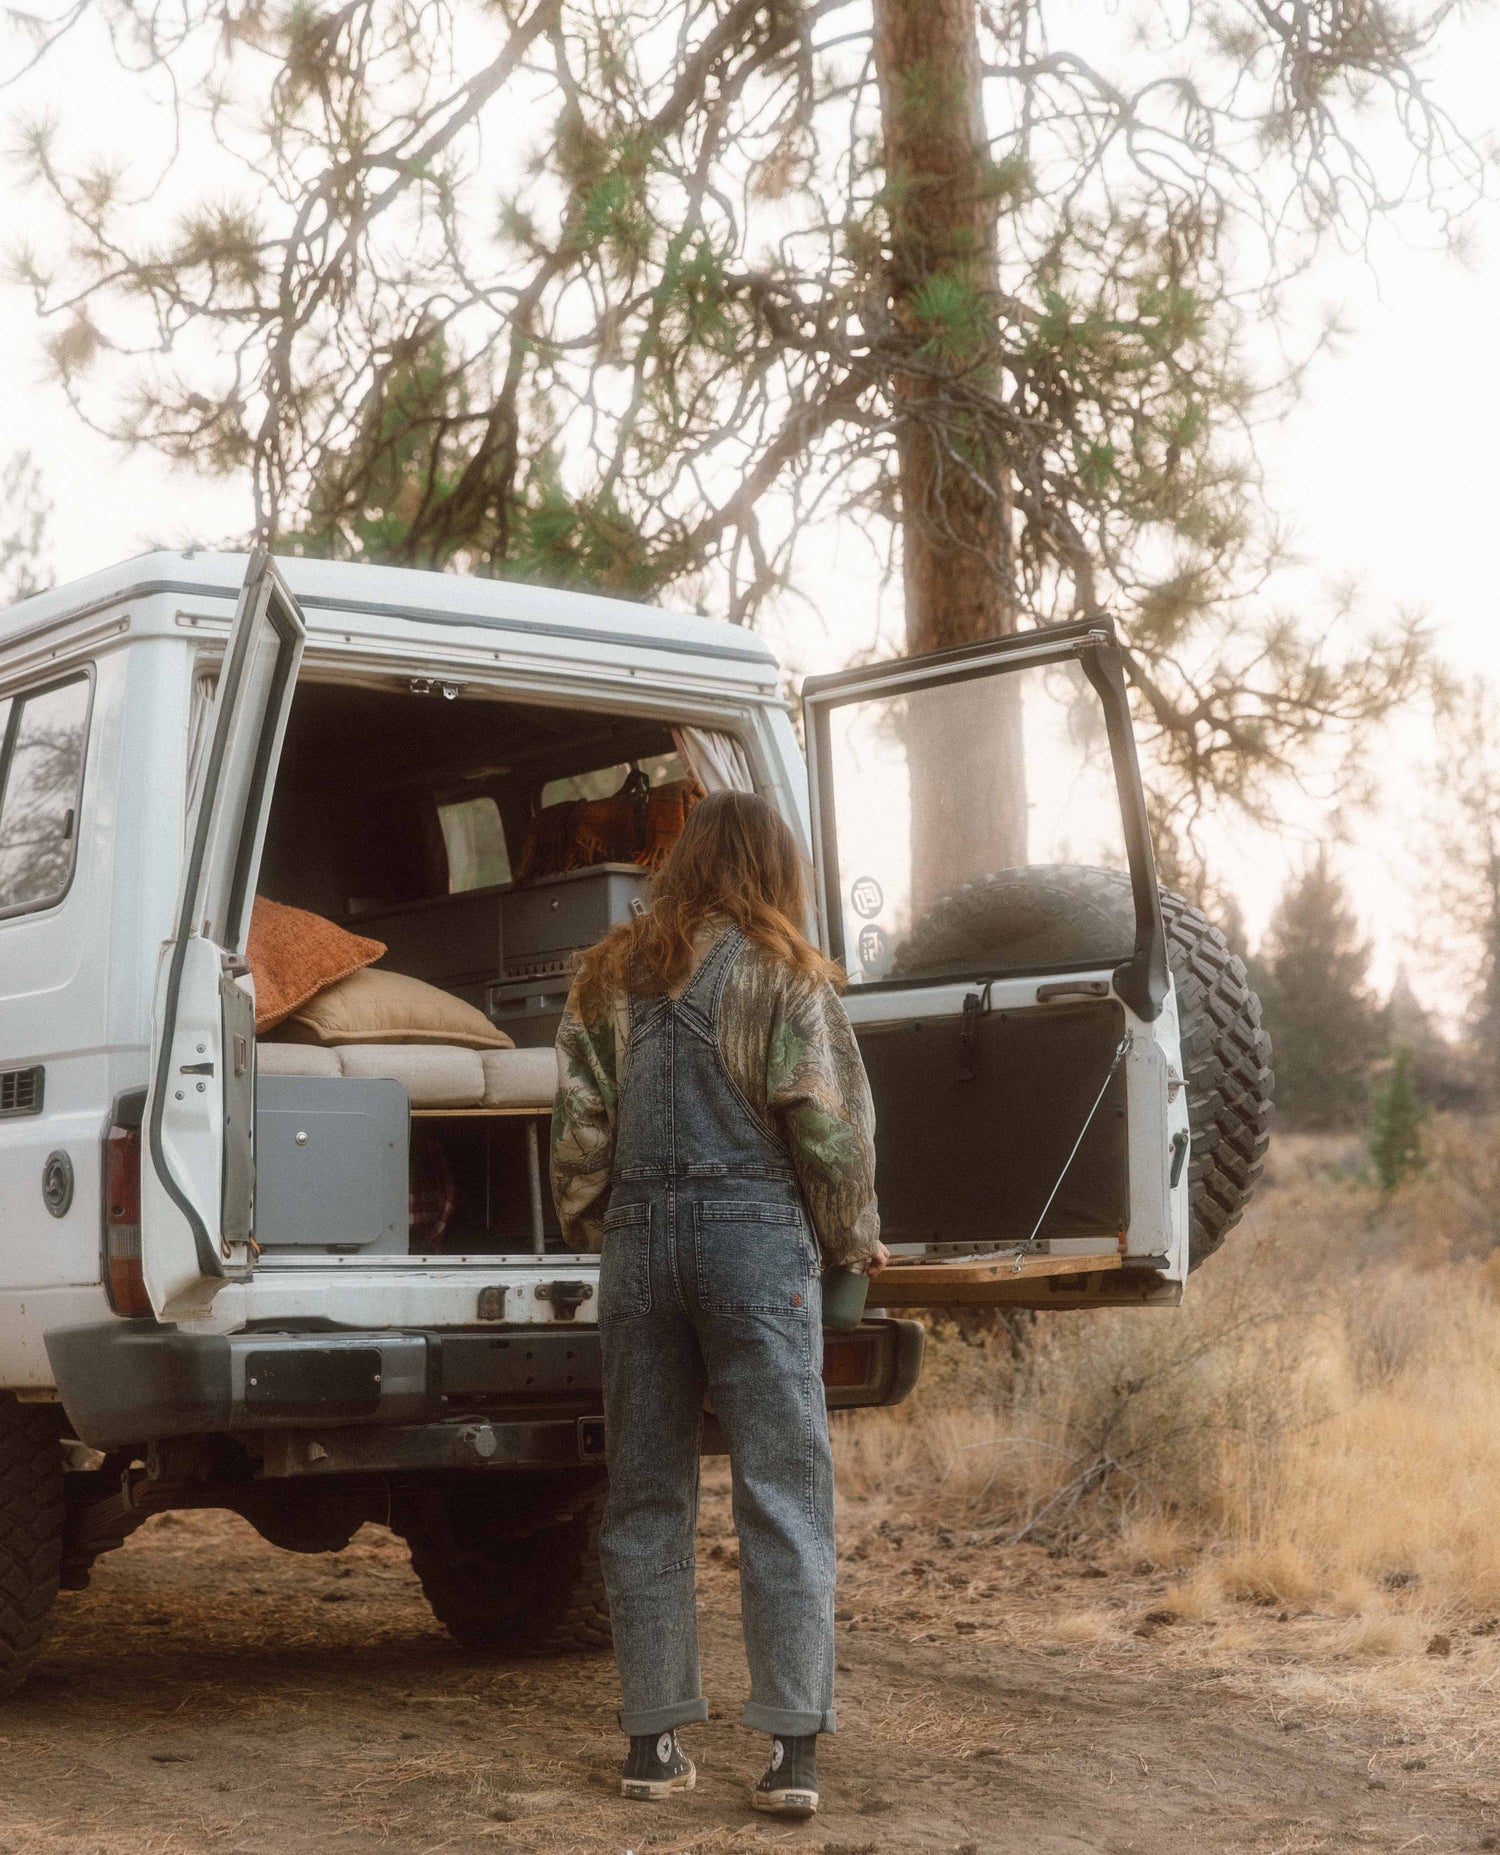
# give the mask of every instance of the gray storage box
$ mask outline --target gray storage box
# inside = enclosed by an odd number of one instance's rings
[[[263,1251],[291,1248],[404,1255],[409,1249],[409,1100],[401,1083],[383,1079],[264,1076],[257,1079],[255,1240]]]
[[[560,1025],[566,1001],[569,979],[564,976],[502,982],[488,987],[484,1004],[491,1021],[520,1047],[539,1047],[553,1045]]]
[[[565,974],[570,954],[593,944],[615,923],[644,907],[650,874],[634,864],[606,863],[540,880],[513,889],[502,896],[502,962],[506,979]]]

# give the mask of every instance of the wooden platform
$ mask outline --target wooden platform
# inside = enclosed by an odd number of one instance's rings
[[[1009,1299],[1033,1298],[1038,1278],[1077,1277],[1122,1269],[1125,1260],[1117,1253],[1074,1255],[1043,1253],[997,1255],[975,1260],[902,1262],[894,1260],[869,1286],[868,1305],[879,1307],[966,1305],[1002,1305]]]
[[[412,1118],[483,1118],[528,1116],[533,1117],[545,1117],[551,1115],[552,1109],[550,1102],[547,1106],[516,1106],[512,1105],[449,1107],[427,1107],[410,1109]]]

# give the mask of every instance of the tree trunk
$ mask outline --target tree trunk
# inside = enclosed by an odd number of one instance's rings
[[[1013,503],[1006,459],[974,416],[968,386],[997,386],[991,335],[981,334],[966,353],[933,362],[931,284],[947,280],[980,309],[978,329],[993,332],[999,294],[996,211],[990,175],[974,0],[874,0],[874,52],[881,99],[890,223],[889,294],[895,329],[912,343],[910,370],[896,363],[894,380],[908,650],[916,653],[973,642],[1017,629],[1012,577]],[[1009,677],[951,688],[911,702],[903,727],[911,784],[912,916],[964,881],[1026,861],[1026,801],[1019,690]]]

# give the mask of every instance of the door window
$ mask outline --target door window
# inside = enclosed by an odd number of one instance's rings
[[[1133,940],[1129,906],[1091,909],[1079,896],[1076,865],[1124,873],[1129,867],[1122,811],[1101,699],[1076,659],[1070,658],[904,688],[832,701],[826,719],[825,833],[831,820],[834,842],[824,844],[824,863],[836,872],[838,905],[829,935],[853,985],[1116,962],[1130,956]],[[1071,911],[1066,948],[1058,943],[1058,908]]]
[[[90,678],[81,674],[45,689],[17,695],[0,704],[0,913],[17,913],[45,907],[61,899],[69,886],[74,865],[91,689]]]

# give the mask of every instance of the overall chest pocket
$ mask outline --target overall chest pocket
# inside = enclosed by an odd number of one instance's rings
[[[694,1207],[694,1238],[698,1296],[704,1311],[731,1315],[764,1313],[807,1318],[816,1300],[816,1265],[804,1215],[798,1206],[749,1200],[726,1200]]]
[[[645,1201],[609,1206],[603,1221],[604,1234],[600,1273],[600,1322],[634,1319],[651,1312],[650,1243],[653,1205]]]

